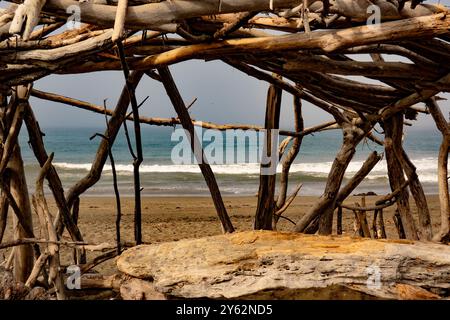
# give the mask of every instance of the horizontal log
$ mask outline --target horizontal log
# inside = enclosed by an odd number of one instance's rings
[[[169,298],[246,298],[255,299],[263,297],[286,297],[298,299],[312,298],[323,299],[332,296],[334,299],[351,295],[354,299],[368,296],[382,298],[398,299],[403,297],[398,288],[407,288],[415,292],[420,292],[429,297],[438,298],[437,293],[447,294],[450,287],[450,246],[437,244],[395,240],[378,240],[331,236],[318,236],[265,231],[249,231],[238,233],[135,247],[124,252],[117,260],[118,269],[128,276],[140,279],[153,279],[145,281],[155,290]],[[422,295],[414,294],[410,298],[423,298]],[[358,296],[359,291],[365,292]]]
[[[356,75],[374,77],[417,79],[432,79],[438,76],[440,70],[436,69],[433,72],[427,69],[422,69],[414,64],[401,62],[377,62],[343,61],[336,61],[331,59],[327,59],[319,57],[305,57],[293,61],[289,61],[284,64],[283,68],[291,72],[311,71],[324,73],[346,75]]]
[[[450,15],[442,14],[383,23],[378,26],[362,26],[339,30],[334,30],[278,36],[255,38],[225,40],[212,43],[190,45],[140,59],[132,60],[129,64],[131,69],[149,69],[162,65],[166,65],[197,58],[221,59],[228,55],[244,53],[260,53],[283,52],[287,50],[300,50],[319,49],[325,52],[330,52],[356,46],[379,43],[387,41],[397,41],[409,39],[431,38],[438,35],[449,33]],[[64,69],[61,73],[81,73],[102,70],[120,70],[120,61],[105,61],[96,63],[90,62]]]
[[[271,5],[275,9],[290,8],[298,5],[298,0],[200,0],[171,0],[134,6],[130,6],[127,11],[125,28],[134,29],[150,29],[155,26],[170,23],[174,21],[196,17],[214,15],[224,13],[235,13],[249,11],[267,11],[271,10]],[[75,5],[79,7],[82,13],[81,18],[82,22],[105,26],[113,28],[117,7],[108,5],[96,4],[92,2],[85,2],[81,3],[74,0],[47,0],[46,4],[43,9],[44,14],[45,13],[67,19],[71,13],[66,11],[70,6]],[[441,6],[431,5],[427,7],[423,6],[419,6],[414,10],[405,10],[401,14],[396,10],[392,13],[388,13],[384,7],[382,11],[382,17],[390,19],[397,19],[403,17],[414,17],[428,15],[446,10]],[[344,0],[346,1],[334,1],[332,9],[332,13],[336,13],[361,20],[366,20],[370,15],[367,11],[367,4],[365,6],[357,6],[359,11],[351,10],[345,3],[354,1]],[[21,0],[7,0],[11,2],[21,3]]]
[[[270,3],[266,0],[173,0],[156,3],[152,3],[135,6],[130,6],[127,11],[125,27],[131,29],[150,29],[155,26],[166,24],[178,20],[223,13],[234,13],[248,11],[262,11],[270,9]],[[85,2],[81,3],[74,0],[47,0],[42,12],[64,18],[70,17],[70,13],[66,11],[70,6],[75,5],[79,7],[82,13],[80,18],[82,22],[99,25],[112,28],[114,24],[116,13],[116,6],[97,4],[90,2]],[[295,4],[299,1],[294,0],[274,0],[274,8],[288,7]],[[10,1],[11,2],[20,2],[20,0]]]

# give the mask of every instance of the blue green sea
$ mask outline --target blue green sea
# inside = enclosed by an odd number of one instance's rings
[[[176,196],[183,195],[196,196],[207,195],[208,189],[196,164],[175,164],[171,157],[173,149],[180,141],[171,139],[175,128],[142,126],[144,161],[141,166],[141,182],[144,196]],[[55,153],[54,163],[66,190],[88,173],[99,143],[99,138],[89,139],[95,132],[103,132],[103,128],[42,128],[47,151]],[[299,182],[303,183],[301,195],[320,195],[323,190],[329,170],[342,141],[341,131],[325,131],[304,138],[300,153],[291,168],[290,187],[294,188]],[[436,130],[415,131],[410,129],[404,136],[404,146],[416,167],[417,171],[427,193],[437,193],[437,158],[440,142],[440,133]],[[260,168],[258,163],[245,158],[245,161],[222,164],[211,164],[223,195],[254,195],[258,190]],[[133,160],[129,153],[124,133],[120,131],[113,149],[121,194],[125,196],[133,194]],[[386,171],[386,164],[384,158],[355,192],[373,191],[379,194],[390,192]],[[344,179],[348,179],[359,169],[369,152],[376,150],[382,153],[382,149],[370,141],[360,143],[354,159],[349,166]],[[20,136],[20,143],[25,164],[27,180],[34,180],[39,168],[28,144],[28,136],[24,131]],[[111,166],[107,160],[101,180],[85,194],[93,196],[109,196],[113,194]],[[228,148],[235,148],[235,152],[248,150],[250,141],[235,145],[224,145],[223,153],[226,154]],[[205,148],[209,142],[204,142]],[[28,185],[35,185],[29,181]]]

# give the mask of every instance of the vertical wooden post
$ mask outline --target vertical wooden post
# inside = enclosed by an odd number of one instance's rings
[[[271,159],[267,164],[261,162],[261,171],[272,166],[274,174],[260,173],[260,182],[259,186],[257,207],[255,216],[254,229],[257,230],[261,229],[268,230],[272,230],[272,220],[275,209],[275,203],[274,199],[276,178],[276,163],[273,163]],[[265,126],[266,131],[265,134],[265,143],[263,152],[267,157],[269,159],[273,158],[273,154],[276,150],[272,144],[272,139],[279,139],[273,136],[276,133],[271,129],[279,129],[279,123],[281,105],[282,91],[283,90],[271,84],[268,90],[266,107]]]
[[[439,150],[438,165],[438,177],[439,195],[441,218],[441,223],[440,230],[434,235],[433,240],[437,241],[448,242],[450,241],[450,200],[448,178],[448,156],[450,149],[450,125],[445,118],[434,98],[432,98],[426,103],[438,129],[442,135],[442,142]]]
[[[361,210],[359,213],[360,218],[361,222],[362,229],[364,234],[364,237],[368,237],[369,238],[371,237],[370,230],[367,219],[367,215],[366,211]],[[361,201],[361,205],[362,207],[366,207],[366,197],[367,196],[363,195]]]
[[[193,124],[184,102],[181,96],[169,70],[167,67],[159,67],[158,71],[166,91],[171,101],[183,127],[189,133],[191,140],[191,148],[197,159],[201,171],[207,184],[211,194],[215,207],[223,228],[224,232],[229,233],[234,232],[234,228],[228,215],[218,186],[211,168],[204,156],[203,152],[203,148],[201,148],[201,153],[199,156],[196,151],[196,145],[202,146],[195,132]]]
[[[395,145],[401,145],[403,125],[403,114],[399,113],[384,121],[385,139],[384,141],[389,181],[392,191],[399,189],[405,182],[403,170],[401,165],[395,154]],[[409,196],[406,188],[399,192],[399,194],[396,199],[399,216],[403,226],[405,235],[407,239],[418,240],[417,230],[410,210],[409,201]]]
[[[33,225],[32,218],[32,213],[23,164],[19,145],[16,144],[8,165],[8,169],[10,173],[10,185],[11,193],[15,200],[25,220],[21,223],[26,223],[31,230]],[[25,283],[32,270],[34,262],[34,253],[31,245],[23,245],[16,248],[14,260],[14,274],[16,281]],[[26,238],[28,235],[23,228],[15,216],[13,217],[14,232],[14,238],[17,239]]]
[[[393,217],[394,223],[397,229],[398,233],[400,239],[406,239],[407,237],[405,233],[405,232],[401,217],[399,213],[399,210],[397,209]]]
[[[336,202],[339,190],[346,170],[356,151],[356,147],[369,130],[368,127],[363,130],[347,123],[342,123],[343,137],[343,143],[334,161],[328,177],[326,187],[322,199],[322,212],[320,217],[319,230],[319,234],[324,235],[328,235],[332,233],[332,226],[334,210],[336,206]]]
[[[337,233],[338,235],[342,235],[342,217],[343,212],[342,211],[342,207],[340,206],[338,206],[337,213]]]
[[[289,149],[285,158],[282,164],[282,171],[280,175],[279,189],[278,196],[276,203],[276,209],[281,209],[286,202],[289,176],[289,171],[291,166],[299,152],[303,137],[302,135],[301,137],[297,137],[292,140],[292,145]],[[302,103],[300,97],[294,96],[294,107],[295,129],[296,132],[302,132],[304,129],[304,123],[302,113]],[[274,214],[273,219],[273,225],[275,229],[280,216]]]
[[[1,189],[0,200],[0,243],[2,242],[7,223],[7,217],[9,205],[6,193]],[[7,99],[6,95],[0,94],[0,118],[4,122],[3,115],[5,114],[7,105]],[[9,185],[9,174],[5,171],[2,178],[5,184]],[[0,137],[3,142],[5,134],[0,126]],[[0,150],[0,154],[4,151]]]

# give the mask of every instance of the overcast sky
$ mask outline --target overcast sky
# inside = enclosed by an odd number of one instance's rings
[[[210,121],[220,123],[245,123],[262,125],[264,121],[266,95],[268,84],[248,76],[236,70],[221,62],[188,61],[177,64],[170,67],[175,80],[186,103],[190,103],[196,96],[198,100],[190,110],[192,117],[198,120]],[[40,90],[56,93],[97,104],[102,105],[104,99],[108,99],[108,108],[113,109],[124,83],[123,73],[110,71],[78,75],[52,75],[35,82],[34,87]],[[33,108],[42,127],[104,127],[104,116],[75,108],[34,98],[30,98]],[[139,101],[149,95],[148,101],[140,109],[141,114],[150,117],[171,117],[175,116],[172,105],[166,95],[163,86],[156,81],[144,76],[137,90]],[[332,119],[329,115],[308,103],[304,103],[305,126],[309,126]],[[280,128],[293,128],[292,95],[284,93],[283,98]],[[420,128],[432,127],[433,123],[429,116],[420,115],[419,120],[415,127]],[[449,101],[441,101],[440,104],[446,115],[450,112]],[[450,5],[450,0],[436,1],[446,5]],[[450,94],[441,96],[450,99]]]

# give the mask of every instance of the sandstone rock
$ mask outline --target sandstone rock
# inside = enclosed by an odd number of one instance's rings
[[[373,240],[369,239],[332,236],[321,236],[264,231],[251,231],[245,232],[159,244],[138,246],[125,251],[116,262],[120,271],[132,277],[146,280],[152,288],[168,297],[191,298],[317,298],[392,298],[423,299],[440,297],[428,291],[450,293],[450,246],[401,240]]]

